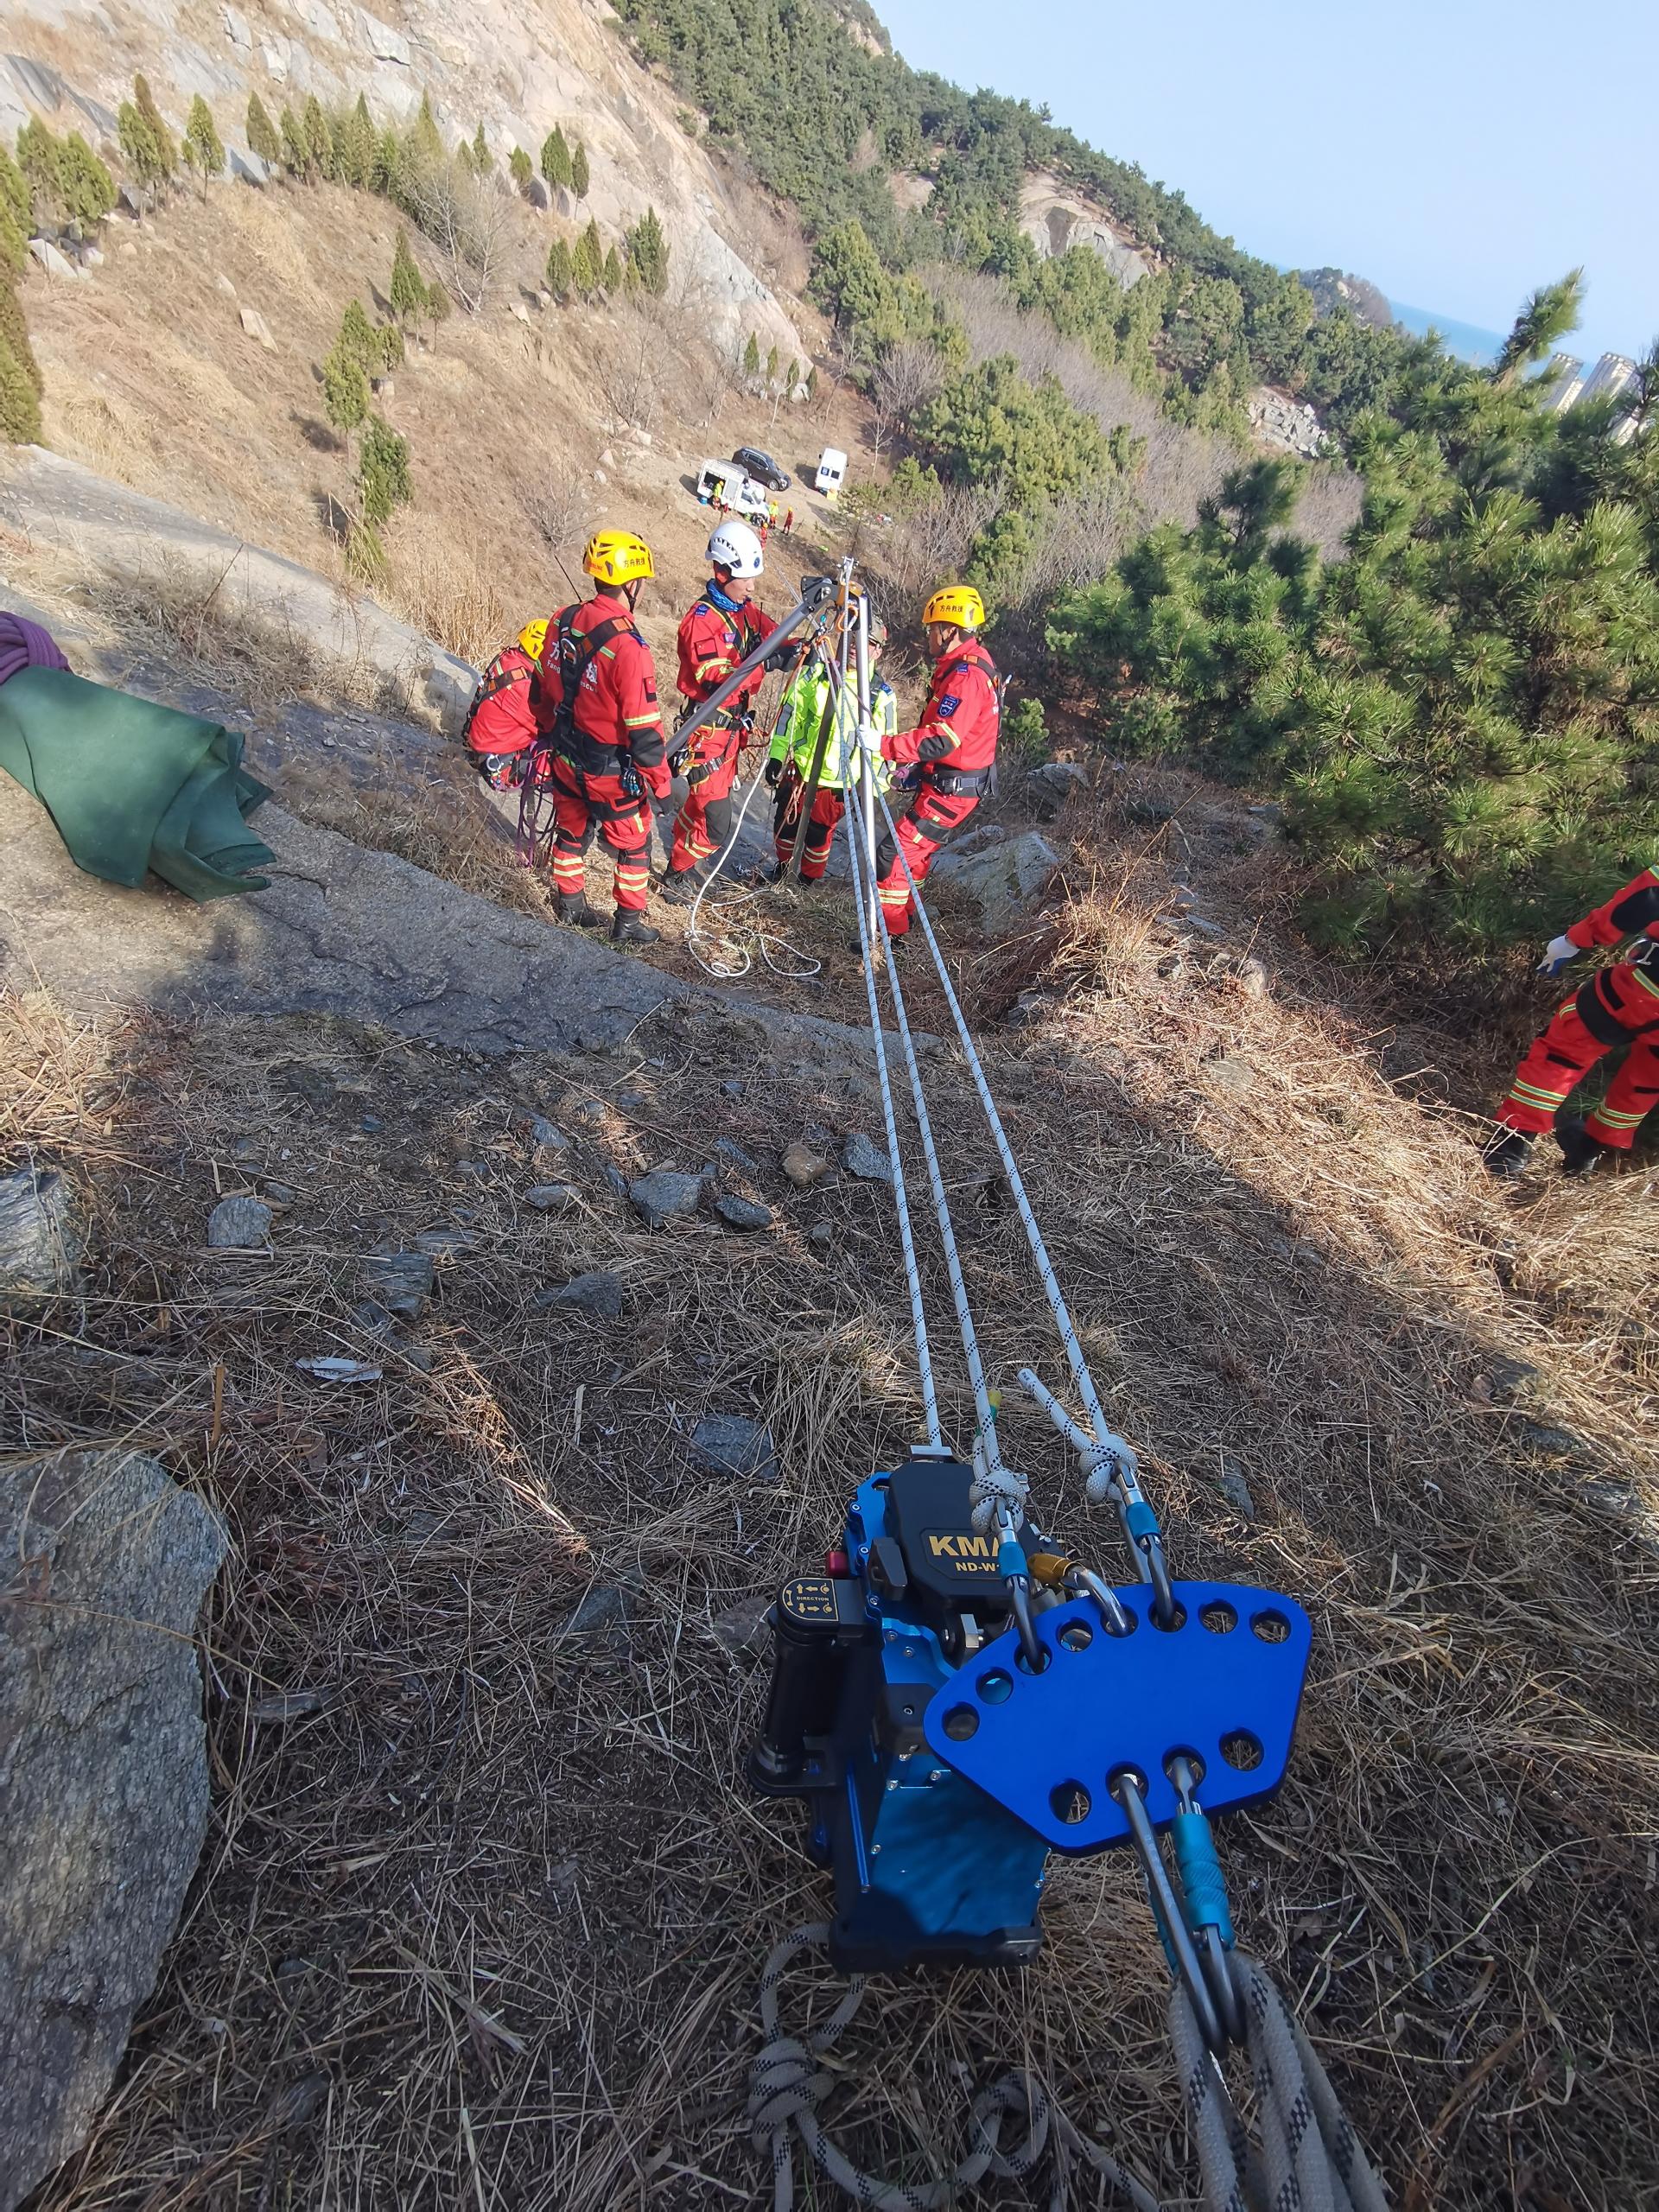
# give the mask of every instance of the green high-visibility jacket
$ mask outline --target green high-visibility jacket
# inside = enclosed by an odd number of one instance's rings
[[[768,756],[774,760],[792,760],[804,781],[809,778],[830,694],[830,677],[816,664],[796,676],[785,688]],[[836,790],[860,780],[861,765],[857,744],[857,696],[855,676],[850,670],[840,686],[840,695],[825,748],[819,787]],[[878,677],[871,679],[871,719],[878,741],[898,729],[898,702],[893,689]],[[891,771],[884,761],[877,788],[885,788]]]

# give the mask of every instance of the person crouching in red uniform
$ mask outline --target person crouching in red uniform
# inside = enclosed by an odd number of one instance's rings
[[[531,695],[544,643],[548,622],[539,619],[525,626],[515,642],[497,653],[484,671],[467,717],[462,736],[475,766],[493,790],[513,790],[522,783],[538,732]]]
[[[564,607],[551,620],[533,697],[556,815],[552,865],[558,919],[583,927],[601,926],[601,918],[588,906],[584,891],[583,855],[596,832],[615,855],[613,941],[623,944],[653,944],[659,935],[641,919],[648,903],[650,816],[646,793],[665,799],[671,789],[652,658],[632,619],[640,588],[655,573],[650,549],[635,533],[603,529],[588,541],[582,567],[596,582],[592,597]]]
[[[1488,1140],[1483,1155],[1490,1172],[1505,1177],[1518,1174],[1526,1164],[1534,1136],[1553,1125],[1568,1175],[1586,1173],[1609,1153],[1628,1152],[1642,1121],[1659,1103],[1659,871],[1649,868],[1550,943],[1538,972],[1553,977],[1585,950],[1613,945],[1633,934],[1643,940],[1629,958],[1601,969],[1562,1004],[1526,1056],[1495,1117],[1499,1126]],[[1606,1053],[1628,1046],[1628,1054],[1611,1077],[1604,1102],[1587,1116],[1555,1117],[1577,1084]]]
[[[706,550],[712,577],[680,624],[678,689],[690,710],[713,695],[744,658],[777,627],[773,620],[752,604],[751,591],[765,566],[761,543],[754,531],[741,522],[725,521],[714,531]],[[741,748],[748,741],[753,702],[764,681],[765,667],[758,667],[744,686],[673,760],[674,772],[685,778],[689,793],[675,822],[665,895],[674,899],[694,896],[707,880],[706,863],[723,850],[731,830],[731,796]]]
[[[898,764],[916,764],[919,769],[909,811],[880,845],[876,856],[877,888],[889,936],[898,938],[908,931],[913,905],[904,861],[918,886],[925,880],[940,846],[969,817],[992,785],[1001,718],[997,670],[976,634],[986,619],[981,594],[973,587],[949,587],[936,592],[924,607],[923,627],[936,666],[917,727],[882,738],[881,756]]]

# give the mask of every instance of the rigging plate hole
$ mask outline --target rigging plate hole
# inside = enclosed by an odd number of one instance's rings
[[[999,1705],[1006,1701],[1012,1694],[1014,1685],[1012,1677],[1003,1669],[993,1669],[979,1678],[977,1688],[980,1697],[988,1705]]]
[[[1237,1626],[1238,1616],[1236,1608],[1227,1602],[1217,1600],[1205,1605],[1200,1608],[1198,1618],[1203,1626],[1211,1632],[1219,1635],[1230,1633]]]
[[[1285,1643],[1289,1637],[1291,1633],[1290,1623],[1283,1614],[1272,1610],[1265,1610],[1253,1616],[1250,1624],[1252,1631],[1259,1640],[1270,1644]]]
[[[1077,1825],[1087,1819],[1091,1808],[1091,1799],[1086,1789],[1076,1780],[1066,1780],[1050,1791],[1049,1803],[1055,1817],[1065,1825]]]
[[[1220,1746],[1224,1760],[1237,1772],[1249,1772],[1257,1768],[1263,1763],[1264,1752],[1260,1741],[1249,1732],[1239,1728],[1222,1737]]]
[[[979,1715],[970,1706],[958,1704],[945,1714],[943,1724],[944,1732],[950,1740],[960,1742],[969,1741],[976,1733],[980,1725]]]

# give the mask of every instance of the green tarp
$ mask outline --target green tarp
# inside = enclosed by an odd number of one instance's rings
[[[249,832],[245,819],[270,793],[241,768],[244,737],[220,726],[53,669],[30,666],[0,685],[0,767],[45,804],[74,863],[96,877],[127,887],[140,886],[148,869],[197,901],[267,887],[267,878],[250,873],[274,859],[272,852]]]

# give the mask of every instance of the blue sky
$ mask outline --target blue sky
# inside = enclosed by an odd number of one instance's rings
[[[1268,8],[1198,0],[1162,9],[1092,0],[875,0],[897,48],[913,66],[1052,107],[1056,121],[1183,193],[1216,228],[1262,257],[1289,266],[1338,265],[1372,279],[1390,297],[1488,327],[1505,330],[1527,291],[1581,263],[1590,281],[1585,321],[1571,351],[1642,353],[1659,331],[1659,232],[1652,175],[1659,86],[1659,7],[1607,10],[1537,0],[1282,1]]]

